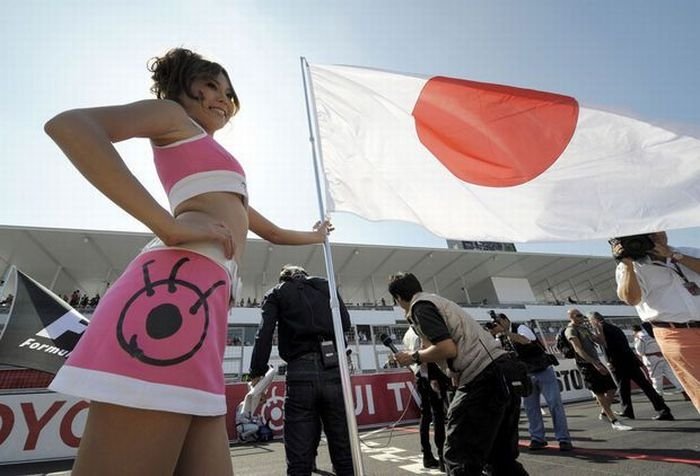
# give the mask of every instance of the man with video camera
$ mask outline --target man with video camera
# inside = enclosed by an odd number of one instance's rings
[[[664,356],[673,369],[696,408],[700,413],[700,249],[669,247],[666,232],[659,232],[610,239],[613,256],[618,262],[616,271],[617,293],[621,300],[635,307],[641,319],[652,324],[657,342]]]
[[[410,273],[397,273],[390,278],[389,291],[397,305],[406,312],[406,318],[420,337],[430,343],[429,347],[412,352],[398,352],[393,356],[401,366],[434,362],[442,368],[448,368],[457,388],[449,408],[443,457],[448,474],[455,476],[468,475],[481,475],[485,464],[491,464],[493,476],[517,476],[529,474],[518,461],[518,425],[521,396],[525,394],[529,379],[524,365],[510,357],[484,329],[456,303],[437,295],[423,292],[422,287],[416,276]]]

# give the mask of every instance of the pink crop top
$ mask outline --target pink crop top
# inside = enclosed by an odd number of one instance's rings
[[[202,130],[201,134],[163,146],[157,146],[152,144],[156,169],[161,182],[168,196],[170,207],[173,212],[179,204],[188,199],[207,192],[231,192],[241,195],[247,208],[248,197],[245,174],[239,162],[211,136]]]

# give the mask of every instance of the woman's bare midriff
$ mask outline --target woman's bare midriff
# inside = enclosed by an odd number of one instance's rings
[[[179,220],[185,220],[191,223],[224,223],[231,231],[234,244],[234,260],[240,264],[245,247],[249,224],[247,208],[244,206],[242,197],[238,194],[227,192],[209,192],[191,198],[181,203],[175,210],[175,217]]]

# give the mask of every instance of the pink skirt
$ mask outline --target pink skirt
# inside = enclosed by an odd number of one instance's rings
[[[231,277],[223,266],[206,256],[190,250],[178,248],[157,248],[145,252],[136,257],[100,301],[83,336],[50,385],[50,390],[91,400],[137,408],[206,416],[222,415],[226,413],[224,378],[222,366],[227,334],[227,320],[231,295]]]

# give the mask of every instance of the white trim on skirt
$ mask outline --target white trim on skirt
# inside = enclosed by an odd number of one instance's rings
[[[141,409],[163,411],[200,416],[218,416],[227,414],[227,409],[225,395],[172,385],[149,382],[116,374],[77,367],[65,365],[58,372],[48,388],[53,391],[90,400]]]

